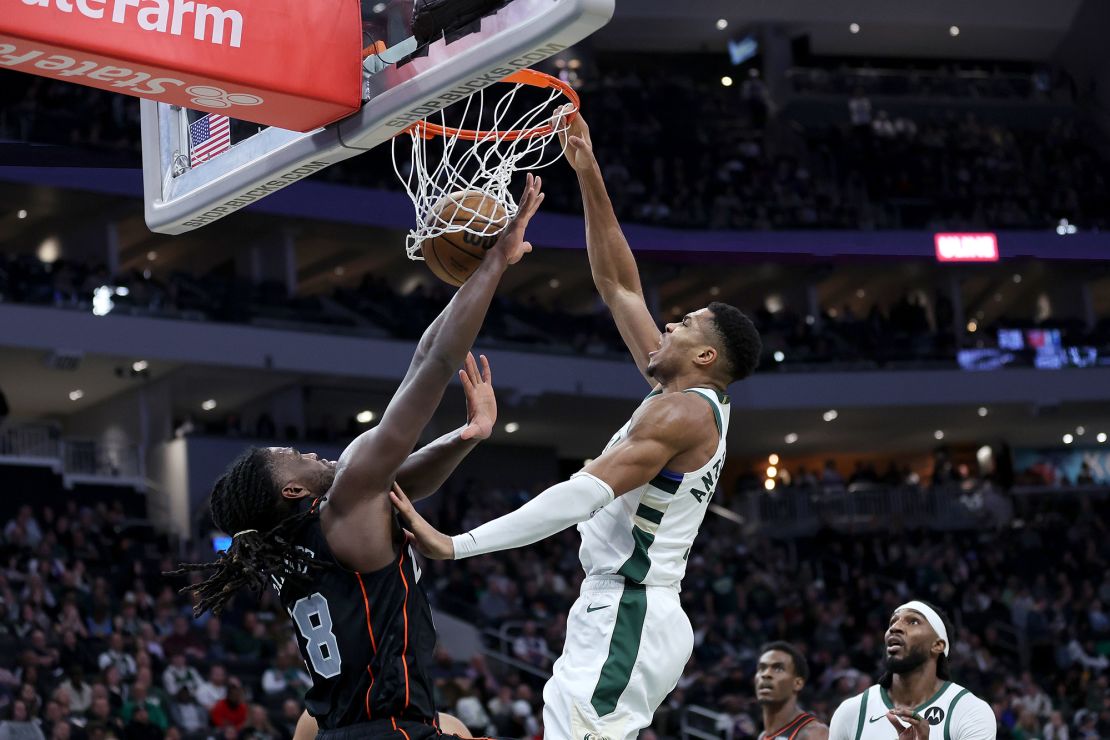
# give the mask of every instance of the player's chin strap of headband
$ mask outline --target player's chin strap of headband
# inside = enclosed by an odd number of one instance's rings
[[[947,632],[942,619],[936,611],[925,603],[918,601],[910,601],[896,608],[895,612],[908,609],[915,611],[922,615],[934,630],[940,639],[945,642],[944,653],[945,657],[949,655],[950,644]]]

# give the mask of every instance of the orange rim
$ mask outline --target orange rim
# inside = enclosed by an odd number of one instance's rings
[[[424,120],[414,124],[406,130],[426,138],[438,136],[456,138],[472,141],[492,139],[510,141],[522,138],[532,138],[550,135],[555,130],[551,123],[532,128],[511,130],[503,132],[485,131],[447,127]],[[539,88],[556,88],[574,105],[574,110],[568,117],[568,122],[573,120],[577,113],[580,102],[578,94],[569,84],[550,75],[534,70],[525,68],[517,71],[502,79],[501,82],[528,85]]]

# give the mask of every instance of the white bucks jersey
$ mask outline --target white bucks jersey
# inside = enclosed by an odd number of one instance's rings
[[[960,685],[946,681],[934,696],[915,709],[930,725],[930,739],[935,740],[994,740],[997,733],[996,718],[990,706]],[[886,715],[894,705],[886,689],[880,686],[872,686],[864,692],[843,702],[836,710],[830,723],[830,740],[896,740],[898,734]]]
[[[730,405],[727,397],[711,389],[695,388],[684,391],[702,396],[712,409],[712,419],[707,418],[706,424],[715,424],[718,437],[717,449],[706,464],[698,470],[682,473],[664,469],[649,483],[620,495],[577,527],[582,538],[579,558],[588,576],[619,574],[636,583],[671,586],[679,584],[685,572],[687,558],[716,487],[724,462]],[[607,446],[607,450],[628,436],[631,419],[613,437]],[[643,402],[648,402],[661,392],[653,391]]]

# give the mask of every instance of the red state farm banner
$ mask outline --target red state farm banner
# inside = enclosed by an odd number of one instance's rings
[[[293,130],[307,131],[346,116],[359,109],[361,89],[361,21],[359,0],[210,0],[211,4],[197,0],[4,0],[0,20],[0,67],[25,72]]]

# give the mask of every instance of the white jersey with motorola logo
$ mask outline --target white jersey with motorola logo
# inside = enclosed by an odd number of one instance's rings
[[[935,740],[995,740],[997,733],[996,718],[989,704],[974,695],[968,689],[947,680],[934,696],[915,709],[930,725],[930,739]],[[846,700],[837,708],[830,722],[829,740],[896,740],[898,734],[886,715],[895,706],[886,690],[880,686],[872,686],[861,694]]]
[[[637,489],[621,494],[586,521],[578,525],[582,540],[580,560],[587,575],[621,575],[633,582],[651,586],[678,586],[684,574],[690,550],[714,493],[724,461],[730,406],[728,397],[712,389],[694,388],[684,392],[698,394],[706,400],[712,409],[712,418],[705,423],[717,425],[718,447],[708,462],[698,470],[682,473],[663,470],[653,480]],[[632,422],[631,418],[611,439],[606,450],[626,437]],[[662,392],[655,390],[642,403],[649,403]]]

